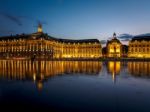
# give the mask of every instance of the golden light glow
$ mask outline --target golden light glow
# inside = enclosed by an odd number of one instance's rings
[[[146,76],[150,76],[150,62],[128,62],[128,72],[132,75],[141,77],[140,76],[142,77],[143,75],[145,77]]]
[[[31,62],[33,61],[17,60],[0,60],[0,77],[3,78],[19,80],[23,80],[27,79],[35,82],[40,91],[43,87],[43,84],[44,80],[50,77],[56,76],[57,75],[61,75],[65,73],[71,73],[69,74],[76,73],[91,74],[95,75],[99,73],[101,71],[102,63],[103,62],[95,61],[37,61]]]
[[[121,69],[121,62],[117,61],[118,62],[110,61],[108,63],[108,70],[112,75],[112,80],[115,80],[115,76],[119,74]]]
[[[146,41],[142,40],[144,41],[140,41],[134,40],[136,41],[130,41],[129,44],[128,57],[141,58],[150,58],[150,42],[148,41]]]
[[[40,92],[43,88],[43,83],[39,81],[38,83],[37,81],[37,87]]]
[[[40,23],[38,26],[38,33],[42,33],[43,32],[42,25]]]
[[[33,80],[36,81],[36,74],[34,72],[33,76]]]
[[[122,55],[122,43],[116,38],[116,34],[114,33],[113,39],[111,39],[111,40],[107,42],[107,47],[106,45],[107,49],[107,57],[121,57]]]
[[[114,49],[110,48],[109,52],[110,50],[110,53],[112,53],[114,52]]]
[[[120,49],[118,48],[117,47],[116,52],[120,53]]]
[[[94,56],[95,55],[91,55],[92,59]]]
[[[144,56],[141,54],[139,54],[136,56],[142,58]]]

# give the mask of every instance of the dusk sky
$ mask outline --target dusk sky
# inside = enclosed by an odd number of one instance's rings
[[[61,38],[76,39],[97,38],[101,40],[108,39],[115,31],[119,35],[124,33],[135,35],[147,33],[150,33],[150,0],[0,0],[0,35],[7,35],[21,33],[31,33],[36,32],[36,27],[39,20],[43,25],[44,32],[55,37]]]

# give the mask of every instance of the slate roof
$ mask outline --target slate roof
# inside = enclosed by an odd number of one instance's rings
[[[34,39],[31,37],[36,37],[36,39],[41,38],[43,38],[47,40],[52,40],[64,43],[90,43],[88,42],[92,43],[96,43],[94,42],[99,43],[101,42],[97,39],[86,39],[78,40],[64,39],[57,38],[47,35],[49,34],[43,33],[34,33],[32,34],[26,34],[16,35],[6,36],[0,37],[0,41],[5,40],[12,40],[17,39],[15,40],[20,39]]]
[[[149,41],[150,41],[150,36],[136,36],[134,37],[133,37],[131,41],[136,41],[134,40],[140,41],[144,41],[142,40]]]

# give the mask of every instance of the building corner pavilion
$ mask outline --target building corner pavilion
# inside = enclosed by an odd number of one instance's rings
[[[119,39],[118,40],[115,32],[113,35],[113,38],[112,39],[107,41],[106,46],[103,50],[104,52],[103,51],[103,56],[109,58],[114,58],[127,57],[128,47],[127,45],[123,45]]]
[[[129,43],[129,46],[128,57],[133,58],[150,58],[150,36],[136,36],[133,38],[132,39]]]
[[[45,33],[43,33],[42,26],[43,25],[39,24],[38,29],[39,30],[35,33],[26,35],[24,34],[12,36],[2,37],[0,37],[0,57],[3,58],[7,57],[10,58],[17,58],[21,57],[26,58],[33,58],[31,57],[40,58],[44,58],[56,59],[67,58],[67,59],[72,58],[91,59],[95,58],[94,59],[102,57],[102,48],[99,40],[97,39],[93,39],[75,40],[65,39],[55,38]]]

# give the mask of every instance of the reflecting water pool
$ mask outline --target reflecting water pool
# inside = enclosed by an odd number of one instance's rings
[[[96,112],[105,111],[118,112],[150,112],[150,74],[150,62],[127,62],[111,61],[107,62],[93,61],[34,61],[34,62],[22,60],[21,61],[13,60],[0,60],[0,110],[16,110],[20,111],[25,110],[30,111],[31,109],[36,110],[43,110],[58,112]]]

